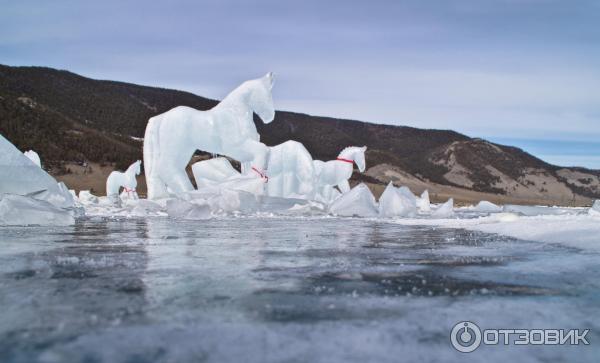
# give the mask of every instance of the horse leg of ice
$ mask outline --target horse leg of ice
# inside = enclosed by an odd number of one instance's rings
[[[346,193],[350,191],[351,188],[350,187],[348,180],[344,180],[337,185],[340,190],[342,193]]]
[[[261,173],[265,172],[266,167],[266,163],[269,151],[269,148],[264,144],[260,142],[253,140],[246,140],[230,153],[231,156],[237,160],[243,163],[252,160],[250,168],[246,170],[244,170],[244,174],[248,173],[253,172],[252,167],[256,168]]]
[[[281,175],[277,175],[269,179],[269,183],[267,183],[268,193],[266,193],[270,196],[274,196],[279,197],[283,196],[281,188],[282,181],[281,180]]]
[[[147,187],[147,194],[149,199],[157,199],[167,197],[169,194],[167,190],[166,185],[161,179],[155,176],[151,176],[146,179]]]
[[[193,191],[194,188],[186,172],[182,171],[174,174],[172,178],[172,182],[170,186],[174,191],[179,192],[186,192]]]
[[[331,198],[332,192],[332,187],[328,185],[326,185],[321,188],[321,193],[320,191],[321,196],[325,201],[329,202]]]
[[[190,181],[185,169],[179,170],[173,167],[169,167],[165,172],[164,176],[167,187],[170,188],[173,193],[177,193],[188,192],[194,190],[193,186]]]

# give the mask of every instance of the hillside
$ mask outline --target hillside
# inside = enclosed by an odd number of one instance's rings
[[[290,139],[302,142],[316,159],[328,160],[335,158],[341,149],[349,145],[367,145],[367,174],[354,176],[380,189],[389,180],[411,185],[416,190],[427,188],[440,191],[440,195],[466,195],[474,192],[477,197],[493,194],[512,201],[569,204],[589,203],[589,198],[600,198],[600,172],[581,168],[564,168],[550,165],[517,148],[495,144],[479,139],[474,139],[453,131],[420,129],[322,117],[290,112],[278,111],[274,121],[267,125],[255,119],[262,141],[271,146]],[[55,175],[69,174],[73,165],[90,162],[101,165],[114,164],[121,169],[142,156],[142,138],[148,118],[179,105],[184,105],[204,110],[216,105],[216,101],[185,92],[110,81],[93,80],[69,72],[39,67],[12,67],[0,65],[0,132],[22,150],[33,149],[39,152],[46,168]]]

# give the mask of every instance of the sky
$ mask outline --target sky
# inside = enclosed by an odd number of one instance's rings
[[[0,0],[0,63],[11,65],[37,65],[69,70],[92,78],[107,79],[185,90],[218,100],[243,81],[273,71],[277,75],[273,95],[277,109],[396,125],[455,130],[466,134],[520,147],[547,161],[562,165],[574,165],[600,168],[600,0],[557,1],[553,0],[419,0],[361,1],[313,0],[291,1],[278,0],[256,1],[134,1],[114,0],[92,1],[14,1]]]

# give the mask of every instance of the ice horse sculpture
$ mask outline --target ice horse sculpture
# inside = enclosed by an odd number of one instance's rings
[[[266,186],[266,194],[269,196],[289,198],[312,199],[315,189],[315,171],[311,155],[301,143],[291,140],[269,148],[269,156],[267,164],[268,174],[268,182]],[[211,159],[200,161],[192,165],[192,171],[198,188],[217,185],[238,187],[242,186],[231,182],[244,178],[231,164],[225,157],[219,157]]]
[[[106,181],[106,190],[108,198],[118,198],[120,189],[122,187],[129,198],[136,199],[138,198],[136,190],[137,184],[136,176],[140,174],[141,170],[140,166],[142,161],[138,160],[129,166],[127,170],[124,172],[115,171],[111,172]]]
[[[365,156],[366,146],[361,147],[351,146],[342,150],[337,158],[333,160],[325,162],[318,160],[314,161],[316,180],[317,200],[328,202],[332,201],[336,194],[334,186],[337,186],[342,193],[346,193],[351,190],[348,181],[352,174],[354,162],[361,173],[366,169]]]
[[[274,80],[272,72],[261,78],[247,81],[234,90],[212,109],[207,111],[200,111],[189,107],[179,106],[150,119],[146,128],[143,149],[146,179],[149,199],[155,199],[168,196],[169,192],[176,193],[192,191],[193,187],[185,171],[185,167],[196,150],[228,156],[252,167],[243,169],[244,174],[254,174],[265,179],[265,170],[269,148],[259,141],[260,137],[253,122],[253,111],[267,124],[273,120],[275,113],[271,92]]]

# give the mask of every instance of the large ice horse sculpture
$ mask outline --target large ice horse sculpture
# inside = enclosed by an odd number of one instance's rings
[[[267,124],[273,120],[275,112],[271,92],[274,80],[272,72],[261,78],[247,81],[234,90],[213,108],[207,111],[200,111],[189,107],[179,106],[150,119],[146,128],[143,148],[145,171],[149,200],[168,196],[170,191],[175,194],[194,190],[184,168],[196,150],[227,156],[252,166],[244,170],[244,174],[255,173],[259,177],[266,177],[265,169],[269,151],[268,147],[259,141],[260,137],[253,122],[253,111]]]

